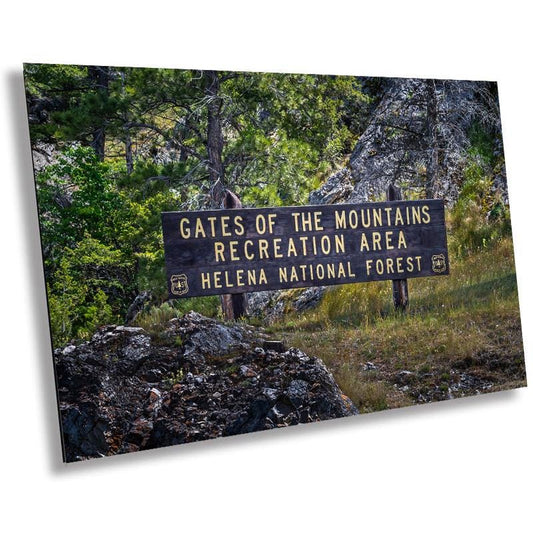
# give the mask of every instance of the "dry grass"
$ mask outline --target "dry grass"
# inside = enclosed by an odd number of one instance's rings
[[[525,385],[525,372],[512,244],[509,237],[492,248],[464,258],[452,258],[450,276],[409,280],[410,306],[408,313],[396,313],[392,307],[390,282],[347,285],[330,289],[319,308],[304,314],[288,316],[272,328],[287,342],[323,359],[344,391],[364,413],[370,411]]]

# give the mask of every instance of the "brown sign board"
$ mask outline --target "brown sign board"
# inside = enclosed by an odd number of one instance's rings
[[[449,270],[443,200],[418,200],[313,206],[230,209],[161,213],[169,297],[174,298],[220,294],[234,294],[268,290],[399,279],[449,274]]]

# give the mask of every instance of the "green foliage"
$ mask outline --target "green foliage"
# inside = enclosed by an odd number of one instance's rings
[[[139,291],[149,290],[157,300],[161,301],[165,296],[167,291],[166,284],[161,223],[161,212],[175,210],[175,201],[173,195],[169,191],[157,192],[143,200],[137,201],[131,200],[125,192],[121,193],[123,214],[121,232],[119,241],[121,245],[121,249],[130,255],[136,264],[136,286]]]
[[[85,337],[104,321],[122,320],[135,294],[146,289],[151,292],[153,307],[137,318],[148,327],[192,309],[216,317],[220,308],[218,297],[187,299],[164,304],[167,295],[161,229],[161,211],[202,208],[209,204],[208,156],[207,152],[208,108],[206,96],[210,77],[201,71],[25,64],[24,72],[30,108],[38,119],[31,124],[32,142],[44,141],[66,147],[62,154],[36,177],[44,254],[55,344],[60,344],[72,337]],[[363,126],[362,118],[369,103],[356,78],[233,72],[218,72],[219,118],[223,126],[223,164],[226,184],[249,206],[293,205],[306,203],[309,192],[348,156]],[[96,133],[104,140],[105,156],[104,161],[93,151]]]
[[[81,88],[85,86],[87,75],[87,68],[83,66],[69,65],[35,64],[24,64],[24,74],[26,91],[30,102],[45,95],[48,99],[49,107],[57,112],[76,106],[76,100]],[[54,141],[60,138],[58,126],[53,120],[43,121],[31,125],[31,133],[32,141]]]
[[[91,148],[77,147],[67,148],[57,162],[48,166],[37,177],[38,202],[43,240],[48,246],[45,250],[46,258],[54,263],[65,248],[73,246],[87,234],[103,242],[117,239],[117,228],[120,224],[120,209],[122,204],[118,193],[113,186],[113,180],[109,165],[99,161]]]
[[[57,344],[62,344],[71,338],[86,338],[100,325],[118,320],[124,309],[124,304],[127,299],[128,282],[131,277],[131,266],[119,250],[114,250],[87,236],[74,248],[67,248],[48,286],[49,305],[53,338]]]
[[[219,297],[193,298],[168,302],[161,227],[161,211],[203,209],[210,203],[208,138],[210,97],[207,92],[210,77],[203,71],[159,69],[105,68],[105,82],[98,81],[98,67],[27,64],[24,70],[29,105],[37,119],[31,122],[32,143],[45,141],[65,150],[37,176],[37,192],[54,344],[59,345],[74,337],[86,338],[102,323],[124,320],[129,305],[140,291],[150,291],[152,306],[137,317],[138,325],[157,330],[161,323],[193,309],[208,316],[220,315]],[[306,204],[309,192],[318,186],[333,170],[345,163],[365,126],[372,104],[356,77],[232,72],[218,71],[217,113],[222,129],[222,163],[225,186],[238,194],[245,206],[274,206]],[[462,256],[493,245],[511,232],[508,208],[492,189],[493,178],[504,161],[494,149],[494,135],[476,123],[470,131],[470,162],[465,171],[459,199],[449,218],[452,250]],[[328,321],[356,320],[360,324],[380,318],[387,285],[377,283],[365,285],[349,285],[328,290],[320,309],[321,317]],[[95,131],[105,136],[103,162],[93,150]],[[380,81],[366,79],[365,90]]]
[[[470,143],[469,154],[474,158],[479,158],[484,166],[489,166],[495,164],[494,141],[493,137],[480,123],[474,123],[469,132],[469,137]]]
[[[136,292],[149,289],[156,300],[162,301],[166,296],[166,286],[161,227],[161,211],[176,209],[176,196],[171,190],[154,188],[140,193],[136,186],[120,186],[117,179],[117,165],[100,162],[91,148],[76,146],[66,149],[57,162],[49,166],[37,176],[38,198],[52,320],[55,343],[61,344],[72,336],[85,337],[99,325],[110,320],[121,321]]]
[[[503,154],[499,155],[495,148],[496,136],[478,123],[474,123],[469,132],[470,146],[468,152],[468,161],[463,173],[463,179],[457,201],[450,213],[449,220],[452,237],[450,244],[451,251],[460,256],[491,247],[505,237],[511,235],[511,228],[509,208],[494,187],[494,177],[503,170]]]
[[[452,238],[450,242],[451,251],[459,255],[471,253],[489,247],[511,233],[511,228],[509,208],[504,203],[499,194],[495,193],[493,189],[492,179],[487,168],[479,159],[471,161],[464,171],[464,181],[456,204],[451,211],[449,219]]]
[[[185,375],[183,369],[179,369],[174,372],[171,372],[163,381],[164,386],[165,386],[169,389],[176,385],[182,381]]]
[[[247,123],[245,128],[241,129],[235,143],[228,143],[226,151],[236,153],[234,157],[238,162],[232,172],[238,176],[235,189],[241,192],[246,203],[253,205],[296,205],[306,203],[309,192],[333,170],[351,152],[362,127],[360,111],[370,102],[360,90],[359,83],[353,77],[338,77],[280,74],[251,74],[250,82],[256,89],[259,100],[254,112],[259,118]],[[242,162],[237,154],[246,154]]]
[[[48,122],[32,125],[32,138],[90,144],[96,130],[105,129],[107,152],[114,157],[124,157],[124,147],[127,140],[136,146],[136,167],[133,173],[121,173],[119,186],[137,187],[138,193],[145,194],[147,189],[155,188],[160,191],[169,186],[179,191],[181,204],[201,206],[208,194],[206,141],[207,127],[206,76],[203,72],[159,69],[113,68],[108,70],[106,87],[97,86],[87,67],[26,64],[25,73],[28,90],[35,99],[44,95],[51,107]],[[250,205],[283,205],[304,203],[315,179],[323,178],[346,158],[362,130],[369,99],[361,90],[359,81],[355,77],[232,72],[219,72],[220,117],[224,127],[223,162],[227,187],[242,194]],[[169,164],[157,164],[158,155],[163,148],[174,152],[175,156]],[[163,175],[169,180],[146,183],[145,179]]]

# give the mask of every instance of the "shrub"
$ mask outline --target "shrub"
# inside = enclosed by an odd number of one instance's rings
[[[494,190],[492,177],[488,173],[479,157],[468,165],[464,172],[465,179],[456,204],[451,211],[449,219],[451,234],[450,249],[459,256],[468,254],[491,246],[503,237],[511,234],[511,229],[509,209],[504,203],[499,193]]]
[[[135,325],[142,328],[151,333],[156,333],[161,331],[165,327],[165,323],[174,318],[182,316],[182,313],[169,302],[164,302],[159,306],[155,306],[138,314],[134,321]]]
[[[94,238],[86,237],[74,247],[66,249],[55,272],[50,277],[50,281],[47,286],[52,333],[54,346],[62,345],[71,338],[87,338],[101,325],[114,321],[120,321],[120,316],[124,310],[124,302],[128,300],[131,294],[129,283],[131,276],[131,265],[123,256],[121,252],[103,244]]]

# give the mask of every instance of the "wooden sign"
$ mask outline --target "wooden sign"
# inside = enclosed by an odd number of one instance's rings
[[[422,200],[293,207],[246,209],[228,209],[205,211],[162,213],[163,235],[169,294],[171,298],[225,294],[233,294],[267,290],[444,275],[449,271],[443,200]]]

